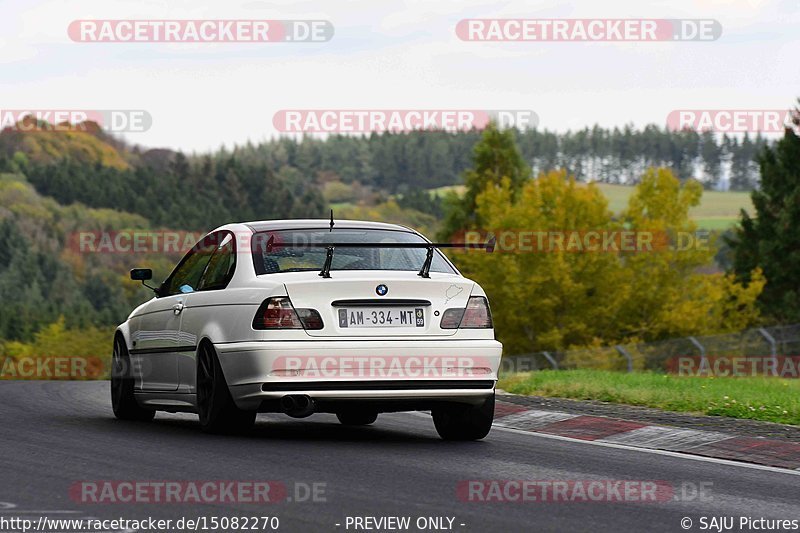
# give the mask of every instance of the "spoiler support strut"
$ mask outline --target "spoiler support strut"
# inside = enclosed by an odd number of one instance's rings
[[[266,251],[270,252],[275,248],[326,248],[326,258],[322,269],[318,275],[324,278],[331,278],[330,274],[335,247],[351,248],[418,249],[422,248],[426,249],[426,258],[418,274],[422,278],[430,278],[430,269],[436,248],[484,249],[489,253],[493,252],[496,244],[494,236],[484,243],[401,243],[395,242],[389,243],[282,243],[273,241],[275,236],[271,236],[266,244]]]

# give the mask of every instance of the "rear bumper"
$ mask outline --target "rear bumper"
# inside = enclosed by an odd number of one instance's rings
[[[276,400],[288,394],[305,394],[324,404],[342,402],[372,402],[388,406],[411,406],[433,401],[457,401],[477,403],[493,394],[503,346],[495,340],[438,340],[275,341],[217,344],[215,348],[233,399],[240,408],[269,410]]]

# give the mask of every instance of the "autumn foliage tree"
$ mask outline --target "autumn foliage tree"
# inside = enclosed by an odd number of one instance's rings
[[[477,210],[477,196],[488,187],[496,186],[505,180],[510,196],[515,199],[522,186],[530,177],[530,168],[521,155],[516,144],[513,131],[499,129],[491,122],[483,132],[480,140],[473,149],[473,166],[464,173],[466,192],[460,196],[453,194],[446,199],[447,209],[446,217],[441,235],[444,241],[455,233],[466,228],[477,227],[481,225],[480,214]]]
[[[599,188],[578,183],[563,171],[554,171],[525,182],[515,195],[511,180],[504,178],[498,184],[490,183],[476,196],[477,214],[487,232],[521,234],[527,231],[544,231],[568,234],[592,231],[610,234],[624,229],[647,233],[652,236],[668,236],[670,245],[653,246],[653,251],[588,251],[544,250],[504,252],[501,246],[494,254],[468,253],[456,255],[462,272],[482,285],[490,297],[498,335],[508,353],[564,349],[582,346],[650,340],[739,330],[753,323],[759,315],[755,301],[763,286],[763,279],[756,270],[746,286],[721,273],[705,273],[700,270],[713,262],[713,243],[675,247],[675,235],[693,236],[696,229],[687,212],[699,202],[703,187],[693,181],[682,185],[668,169],[650,169],[644,174],[623,215],[615,217]]]

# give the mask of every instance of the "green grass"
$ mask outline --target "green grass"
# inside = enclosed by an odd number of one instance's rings
[[[749,192],[734,192],[704,191],[700,205],[690,210],[690,216],[697,222],[700,229],[713,230],[724,230],[734,225],[737,221],[741,209],[745,209],[751,216],[754,212]],[[632,186],[597,183],[598,187],[608,199],[610,211],[618,213],[627,207],[628,200],[634,189]],[[451,191],[462,194],[465,188],[462,184],[461,185],[438,187],[430,191],[434,194],[442,196]]]
[[[624,373],[590,370],[563,370],[514,374],[501,379],[497,386],[507,391],[518,394],[590,400],[657,408],[672,411],[767,421],[787,424],[800,425],[800,380],[765,377],[716,378],[647,373]]]
[[[736,223],[741,209],[743,209],[752,215],[754,211],[749,193],[745,192],[704,191],[702,196],[700,205],[690,210],[690,215],[697,223],[700,228],[709,230],[726,229]],[[616,213],[622,211],[627,205],[628,199],[633,191],[633,187],[624,185],[601,184],[597,183],[598,188],[602,191],[609,201],[609,208]]]
[[[708,230],[725,230],[731,227],[737,223],[739,217],[693,217],[693,219],[698,226],[699,229]]]
[[[613,213],[618,213],[627,207],[628,200],[633,191],[633,187],[622,185],[614,185],[610,184],[596,183],[597,186],[606,197],[609,203],[609,208]]]
[[[460,196],[465,192],[466,188],[464,185],[453,185],[449,186],[444,186],[428,190],[436,196],[442,197],[446,195],[450,192],[454,192]]]
[[[700,205],[689,212],[695,217],[738,217],[741,209],[743,209],[752,215],[754,211],[749,192],[736,192],[704,191]]]

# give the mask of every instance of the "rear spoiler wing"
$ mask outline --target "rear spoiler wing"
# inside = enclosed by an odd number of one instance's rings
[[[496,240],[492,238],[484,243],[431,243],[427,242],[419,243],[303,243],[288,243],[274,242],[274,236],[270,236],[266,244],[266,252],[270,252],[275,248],[315,248],[326,249],[326,259],[322,269],[319,274],[322,278],[330,278],[330,271],[335,248],[362,248],[411,249],[427,249],[426,258],[418,274],[424,278],[430,278],[430,269],[435,248],[485,249],[489,253],[494,251]]]

